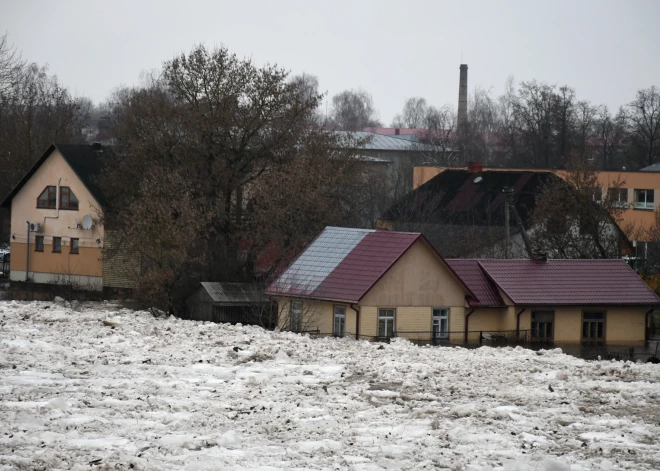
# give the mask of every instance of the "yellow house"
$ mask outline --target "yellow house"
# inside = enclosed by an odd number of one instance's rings
[[[67,145],[53,144],[48,149],[4,200],[2,206],[11,208],[11,245],[10,280],[71,285],[79,289],[100,290],[105,286],[122,287],[126,283],[112,283],[116,277],[104,270],[103,251],[105,236],[102,218],[103,195],[96,181],[102,167],[103,160],[108,154],[108,149],[99,144],[89,145]]]
[[[327,227],[266,291],[278,301],[278,327],[287,330],[370,339],[385,339],[396,336],[413,340],[461,343],[501,337],[523,341],[551,341],[559,343],[594,341],[613,343],[641,342],[645,340],[649,314],[660,304],[660,300],[623,260],[615,260],[443,259],[420,233],[411,233]]]

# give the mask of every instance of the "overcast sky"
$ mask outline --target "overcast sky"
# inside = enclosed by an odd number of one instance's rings
[[[457,102],[460,57],[469,67],[469,90],[478,85],[500,94],[509,74],[518,82],[531,79],[573,86],[579,98],[605,104],[614,109],[632,100],[637,89],[660,84],[660,0],[582,1],[387,1],[336,0],[210,1],[131,0],[93,1],[0,0],[0,26],[27,60],[47,65],[75,94],[89,96],[95,102],[104,101],[116,86],[138,84],[141,72],[157,68],[164,61],[200,42],[209,46],[224,45],[240,56],[252,58],[257,64],[276,63],[296,74],[304,72],[318,76],[322,90],[331,96],[345,89],[362,88],[371,93],[382,121],[388,126],[407,98],[420,95],[435,105]]]

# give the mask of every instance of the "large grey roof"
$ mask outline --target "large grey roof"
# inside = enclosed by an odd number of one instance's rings
[[[417,152],[439,152],[443,150],[440,146],[419,143],[406,139],[368,132],[360,131],[350,132],[352,131],[336,131],[342,133],[355,139],[370,139],[362,148],[366,150],[396,151]]]
[[[265,295],[261,286],[249,283],[233,283],[211,282],[201,282],[202,286],[216,303],[228,305],[242,305],[266,302],[268,299]]]

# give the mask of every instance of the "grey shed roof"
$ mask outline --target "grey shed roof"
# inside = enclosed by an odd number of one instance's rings
[[[229,305],[245,305],[259,303],[264,303],[268,301],[267,297],[264,293],[263,287],[249,283],[233,283],[211,282],[201,282],[202,288],[206,290],[215,303]]]
[[[649,166],[640,169],[640,171],[645,172],[660,172],[660,163],[656,163]]]
[[[419,152],[423,151],[430,152],[439,152],[443,149],[439,146],[416,142],[406,139],[368,132],[360,131],[350,132],[352,131],[336,131],[336,132],[349,135],[356,139],[371,139],[362,148],[366,150],[396,151]]]

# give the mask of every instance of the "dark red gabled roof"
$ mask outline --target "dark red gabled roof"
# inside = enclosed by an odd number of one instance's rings
[[[301,297],[349,302],[358,302],[373,287],[410,247],[418,241],[423,241],[438,259],[444,263],[443,259],[420,233],[398,232],[332,227],[327,227],[289,267],[266,290],[267,294],[284,296]],[[459,277],[454,273],[459,283],[463,284],[467,292],[472,294]],[[447,266],[449,270],[453,272],[451,267]]]
[[[314,297],[326,299],[360,300],[401,256],[422,236],[418,233],[377,231],[368,233],[321,283],[313,293]]]
[[[474,298],[469,298],[468,301],[471,306],[488,307],[500,307],[505,305],[495,284],[487,277],[478,260],[474,259],[445,259],[446,264],[451,268],[470,290],[474,294]]]
[[[660,303],[660,299],[629,266],[623,259],[609,259],[585,260],[577,259],[567,260],[561,259],[542,261],[523,259],[483,259],[478,262],[490,279],[517,305],[655,305]]]

